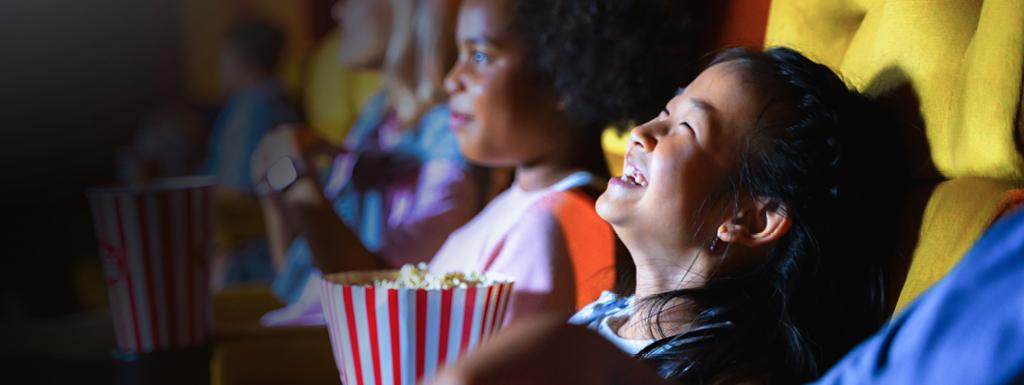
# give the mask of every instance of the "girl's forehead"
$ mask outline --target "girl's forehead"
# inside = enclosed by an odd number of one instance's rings
[[[466,0],[460,9],[458,19],[456,32],[460,42],[467,40],[481,41],[495,44],[507,39],[512,26],[513,13],[512,0]]]
[[[765,93],[759,88],[757,82],[748,81],[749,75],[741,65],[726,62],[713,65],[705,70],[692,82],[673,98],[667,107],[673,114],[677,113],[681,114],[680,118],[695,120],[697,131],[703,133],[702,142],[705,149],[711,151],[722,165],[733,162],[741,141],[757,124],[766,101]]]
[[[717,112],[723,120],[740,124],[756,119],[765,101],[765,93],[759,88],[758,83],[748,81],[747,67],[730,62],[725,62],[714,65],[703,71],[685,90],[680,96],[684,99],[697,99],[706,104],[708,108]]]

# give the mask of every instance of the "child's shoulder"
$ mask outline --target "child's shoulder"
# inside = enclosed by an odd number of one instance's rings
[[[529,211],[531,215],[546,215],[560,223],[565,224],[571,223],[578,225],[598,225],[607,226],[606,222],[597,214],[595,207],[595,200],[586,193],[575,189],[551,191],[532,205]]]
[[[555,190],[547,193],[533,205],[532,209],[556,212],[565,211],[571,211],[594,212],[596,215],[595,203],[594,199],[584,192],[574,189],[567,190]]]

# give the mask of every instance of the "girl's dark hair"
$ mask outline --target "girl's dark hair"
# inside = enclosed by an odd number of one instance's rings
[[[771,383],[800,383],[814,378],[860,341],[875,331],[884,322],[886,309],[884,269],[894,250],[898,213],[903,200],[905,167],[894,122],[877,104],[848,87],[833,71],[788,48],[774,48],[761,52],[730,48],[716,56],[710,64],[735,63],[747,82],[769,96],[756,124],[741,141],[740,158],[722,188],[721,200],[705,207],[734,207],[743,199],[765,199],[783,209],[792,224],[788,232],[767,250],[762,263],[726,274],[712,275],[703,287],[664,292],[642,305],[655,320],[672,304],[681,300],[697,316],[685,332],[660,339],[637,355],[655,365],[664,376],[689,384],[733,382],[747,380]],[[727,245],[718,258],[730,258],[730,251]]]
[[[684,0],[513,0],[515,9],[513,26],[527,46],[527,65],[539,81],[551,84],[562,102],[575,132],[576,142],[572,150],[578,152],[583,167],[601,178],[611,176],[601,147],[601,133],[609,126],[624,127],[633,122],[647,120],[659,112],[663,103],[671,97],[678,85],[688,83],[695,74],[697,67],[696,37],[700,28],[697,21],[704,12],[703,2]],[[616,265],[617,291],[631,291],[635,274],[632,260],[625,254],[620,242]]]

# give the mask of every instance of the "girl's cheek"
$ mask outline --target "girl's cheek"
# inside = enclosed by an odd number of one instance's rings
[[[466,89],[470,95],[478,96],[484,93],[488,86],[491,77],[486,74],[478,72],[475,70],[470,70],[471,72],[466,75],[467,80]]]

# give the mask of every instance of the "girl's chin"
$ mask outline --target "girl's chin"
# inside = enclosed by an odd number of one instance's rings
[[[492,158],[494,154],[490,154],[480,142],[479,138],[464,132],[462,133],[457,133],[456,137],[460,152],[465,159],[470,162],[481,166],[494,167]]]
[[[630,215],[633,210],[633,205],[628,202],[624,201],[608,190],[597,199],[595,207],[597,214],[604,220],[614,226],[618,226],[626,224]]]
[[[512,168],[518,165],[518,163],[509,160],[493,152],[482,150],[478,147],[474,146],[460,146],[460,150],[464,159],[470,163],[480,166],[491,168]]]
[[[599,198],[597,204],[599,211],[601,206],[606,206],[610,216],[612,212],[625,214],[635,210],[637,204],[643,196],[644,189],[624,183],[618,178],[611,178],[606,189]]]

